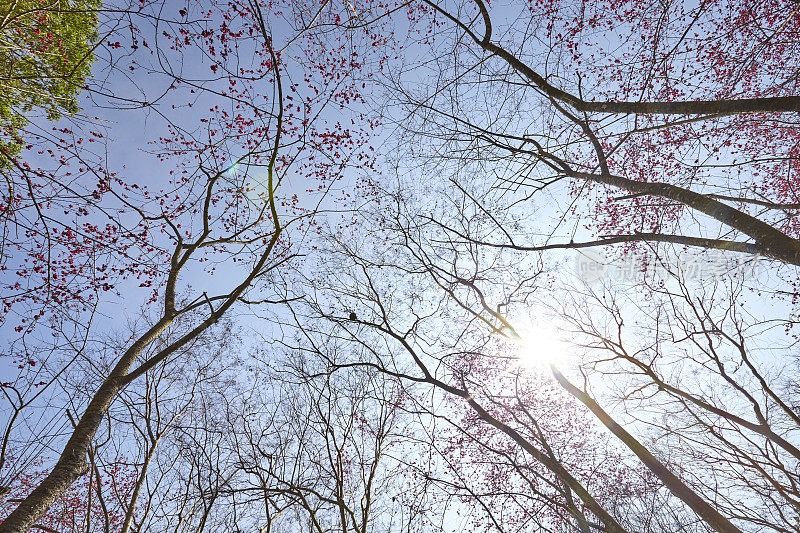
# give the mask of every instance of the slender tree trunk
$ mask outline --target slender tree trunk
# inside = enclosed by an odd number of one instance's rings
[[[681,187],[667,183],[635,181],[621,176],[570,172],[565,173],[570,177],[601,183],[626,190],[633,193],[669,199],[701,212],[723,224],[752,238],[763,255],[794,265],[800,265],[800,240],[794,238],[765,222],[709,196]]]
[[[141,473],[134,487],[126,513],[121,531],[119,533],[128,533],[131,527],[136,508],[137,501],[143,485],[146,479],[150,463],[153,457],[158,443],[158,438],[152,444],[146,455],[145,460],[143,464]]]
[[[567,380],[565,376],[553,366],[552,373],[561,386],[590,409],[594,415],[646,465],[648,469],[658,477],[670,491],[674,495],[680,499],[708,524],[720,533],[743,533],[739,529],[674,474],[644,446],[621,426],[587,394]]]
[[[125,353],[95,394],[75,428],[53,469],[47,476],[19,505],[0,525],[0,533],[26,533],[35,523],[69,487],[77,478],[88,470],[87,454],[92,440],[104,417],[122,387],[122,380],[142,350],[160,335],[172,323],[172,318],[162,318],[134,343]]]

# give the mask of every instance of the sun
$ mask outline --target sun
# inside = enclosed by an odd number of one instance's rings
[[[520,364],[525,367],[538,369],[547,368],[553,365],[558,366],[567,360],[571,346],[564,337],[564,333],[552,323],[542,320],[540,321],[530,321],[519,325],[516,329],[518,335],[519,357]]]

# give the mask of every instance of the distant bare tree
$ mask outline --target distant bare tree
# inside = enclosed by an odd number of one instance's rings
[[[242,413],[231,419],[230,430],[234,440],[233,448],[238,457],[236,465],[243,474],[235,490],[248,502],[262,502],[257,524],[262,532],[293,531],[353,531],[357,533],[404,531],[417,527],[410,518],[404,494],[414,483],[404,463],[414,450],[409,440],[412,427],[403,408],[403,393],[397,382],[371,369],[353,369],[339,371],[314,361],[313,354],[294,352],[288,367],[267,381],[278,384],[275,389],[254,389],[244,400]],[[273,401],[274,408],[264,410]]]

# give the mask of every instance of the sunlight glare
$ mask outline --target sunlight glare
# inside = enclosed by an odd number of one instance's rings
[[[553,325],[545,322],[531,322],[517,328],[519,348],[519,359],[522,366],[533,368],[543,368],[552,365],[558,366],[565,361],[569,350],[569,344],[563,337],[563,333]]]

